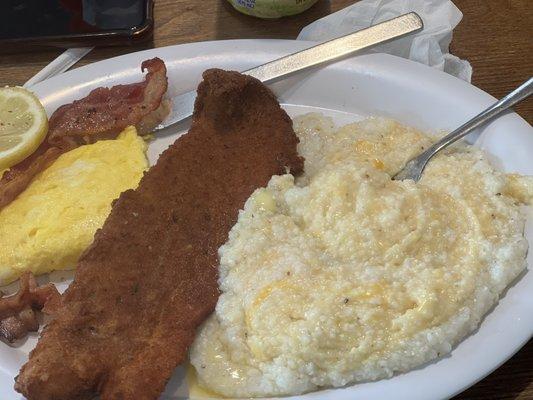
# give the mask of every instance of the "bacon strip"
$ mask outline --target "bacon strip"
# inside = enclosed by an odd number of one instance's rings
[[[166,68],[164,62],[158,58],[142,62],[141,71],[148,70],[147,78],[142,82],[125,85],[117,85],[111,88],[96,88],[87,97],[59,107],[50,118],[49,144],[61,147],[68,147],[91,143],[103,139],[113,138],[128,126],[134,125],[140,128],[140,134],[147,133],[162,121],[155,121],[147,126],[142,121],[153,112],[166,105],[162,100],[167,88]]]
[[[34,177],[49,166],[62,154],[81,145],[93,143],[99,140],[115,138],[126,126],[135,125],[140,134],[148,133],[166,117],[170,109],[169,102],[162,100],[167,88],[166,66],[160,58],[154,58],[143,62],[140,69],[148,71],[144,81],[126,85],[118,85],[111,88],[96,88],[87,97],[59,107],[50,118],[48,135],[37,151],[28,158],[5,172],[0,180],[0,209],[15,199],[29,184]]]
[[[61,302],[61,296],[54,285],[50,283],[39,287],[33,275],[28,272],[23,275],[20,280],[20,289],[15,295],[0,298],[0,337],[10,343],[22,338],[29,332],[38,330],[39,325],[35,311],[40,310],[48,314],[52,314],[59,306]]]

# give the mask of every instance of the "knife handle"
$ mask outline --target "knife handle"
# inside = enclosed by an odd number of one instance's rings
[[[286,56],[242,72],[256,78],[265,83],[269,83],[278,79],[314,66],[340,59],[349,56],[355,52],[375,46],[423,29],[423,21],[417,13],[411,12],[362,30],[343,36]]]
[[[256,78],[264,83],[268,83],[314,66],[340,59],[361,50],[399,38],[423,29],[423,21],[414,11],[370,27],[317,45],[261,65],[242,72]],[[168,118],[153,131],[158,131],[187,119],[192,115],[196,95],[196,91],[191,91],[175,97],[172,102],[171,112]]]

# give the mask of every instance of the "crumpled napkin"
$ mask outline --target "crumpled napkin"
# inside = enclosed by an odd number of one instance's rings
[[[471,80],[472,68],[469,62],[461,59],[449,53],[449,47],[452,37],[452,31],[461,20],[463,15],[459,9],[449,0],[363,0],[316,21],[305,27],[300,33],[297,39],[321,42],[345,35],[411,11],[418,12],[424,23],[424,30],[418,33],[377,47],[369,51],[386,53],[410,59],[441,70],[468,82]]]

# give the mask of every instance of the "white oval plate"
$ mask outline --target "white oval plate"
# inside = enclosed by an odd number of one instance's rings
[[[427,131],[434,132],[453,129],[493,102],[494,98],[471,85],[429,67],[385,54],[373,54],[360,56],[296,76],[272,86],[291,116],[320,108],[341,124],[372,115],[386,116]],[[486,317],[477,331],[468,337],[453,350],[451,355],[409,372],[384,380],[306,394],[300,399],[364,399],[389,398],[414,400],[449,398],[480,380],[504,362],[523,346],[533,334],[533,275],[527,271],[508,290],[498,304]],[[143,60],[157,56],[164,60],[168,69],[170,96],[196,88],[204,70],[211,67],[238,70],[243,70],[312,45],[302,41],[265,40],[240,40],[196,43],[142,51],[88,65],[43,82],[33,87],[49,114],[60,105],[82,97],[96,87],[141,80],[140,64]],[[479,137],[474,135],[477,144],[491,154],[496,165],[503,170],[533,175],[533,128],[516,114],[508,114],[485,128]],[[0,399],[23,399],[12,390],[13,379],[36,342],[36,335],[32,335],[17,349],[0,344]],[[178,368],[162,397],[166,399],[187,399],[188,391],[182,368]],[[150,144],[149,155],[151,163],[181,132],[175,131],[168,135],[159,137]],[[527,237],[531,245],[533,238],[533,212],[528,208]],[[527,260],[531,266],[532,256],[530,252]]]

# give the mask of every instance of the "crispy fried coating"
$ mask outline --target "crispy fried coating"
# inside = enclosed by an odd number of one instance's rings
[[[219,295],[217,281],[218,259],[217,250],[225,241],[245,201],[256,188],[266,185],[272,175],[285,173],[287,168],[296,175],[303,170],[303,159],[296,154],[297,139],[290,119],[267,88],[255,79],[235,72],[207,70],[199,87],[191,129],[166,150],[142,179],[137,189],[124,192],[114,204],[110,215],[91,246],[80,259],[75,279],[64,295],[62,305],[55,318],[45,329],[40,340],[16,380],[15,389],[31,400],[70,400],[89,399],[98,392],[102,400],[157,400],[176,366],[185,360],[197,328],[214,309]]]

